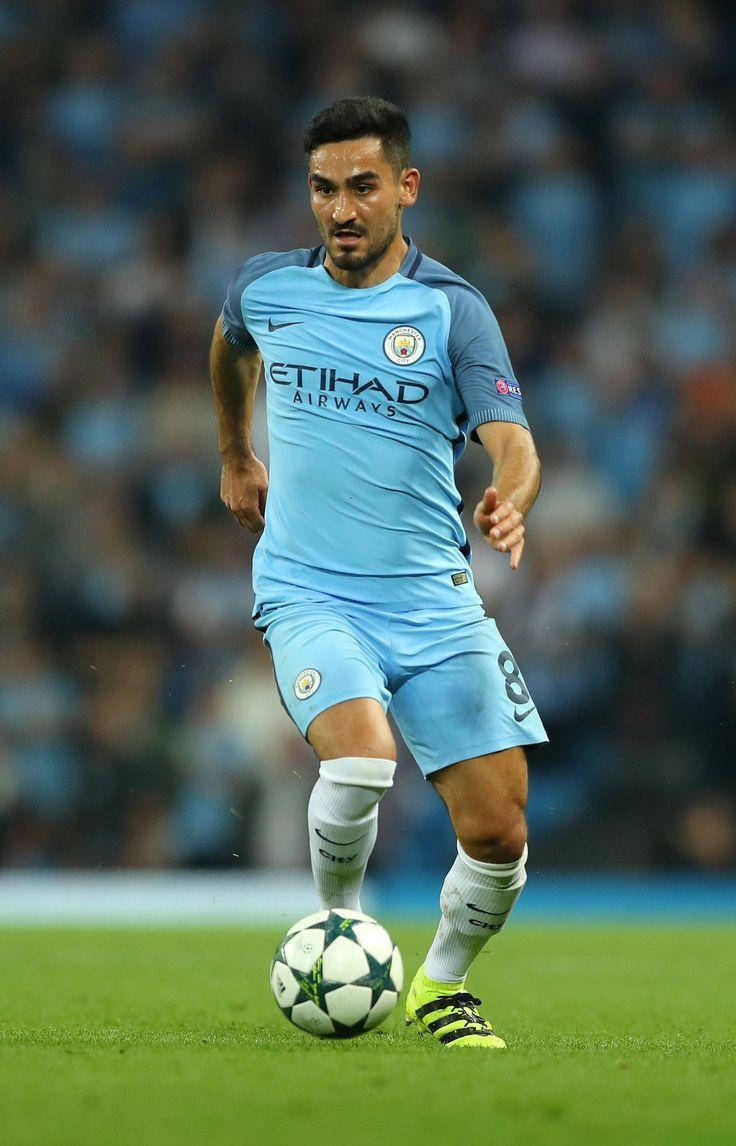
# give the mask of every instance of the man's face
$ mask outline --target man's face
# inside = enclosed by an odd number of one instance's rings
[[[402,207],[412,204],[416,196],[417,173],[412,171],[397,173],[385,157],[380,139],[373,137],[324,144],[315,149],[309,157],[309,183],[312,209],[326,249],[335,266],[345,271],[357,271],[376,263],[388,249],[399,231]],[[411,177],[407,188],[407,174]]]

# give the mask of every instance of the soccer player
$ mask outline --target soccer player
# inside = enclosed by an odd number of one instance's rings
[[[404,113],[384,99],[357,97],[338,101],[315,116],[305,134],[309,195],[322,244],[313,248],[255,255],[243,264],[231,285],[212,340],[211,363],[222,467],[221,497],[240,523],[261,535],[253,558],[254,623],[264,633],[283,704],[319,759],[319,774],[309,802],[308,831],[314,880],[323,906],[359,909],[361,883],[377,834],[378,803],[393,781],[397,750],[385,715],[388,707],[416,761],[446,805],[457,839],[457,856],[442,887],[438,931],[407,995],[406,1019],[448,1046],[505,1047],[464,983],[471,964],[491,936],[500,931],[525,883],[527,768],[523,746],[544,742],[547,736],[515,660],[474,588],[454,469],[469,433],[491,456],[493,477],[473,513],[483,541],[518,567],[525,544],[525,519],[539,490],[539,462],[499,326],[482,295],[458,275],[422,253],[402,230],[402,213],[417,200],[420,174],[410,163],[410,132]],[[271,474],[253,452],[250,435],[255,393],[262,366],[265,375]]]

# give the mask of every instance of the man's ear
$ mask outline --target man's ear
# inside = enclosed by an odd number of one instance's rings
[[[400,182],[401,186],[399,201],[399,206],[406,207],[412,206],[417,200],[420,178],[420,172],[415,168],[409,168],[402,173]]]

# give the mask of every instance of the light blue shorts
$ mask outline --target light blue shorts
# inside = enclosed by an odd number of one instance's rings
[[[419,610],[390,614],[358,605],[327,599],[279,606],[258,619],[271,653],[276,680],[284,706],[304,737],[316,716],[337,703],[361,697],[374,698],[392,714],[407,745],[425,776],[455,762],[513,747],[547,742],[547,735],[515,661],[492,619],[486,617],[480,605],[465,605],[440,612]]]

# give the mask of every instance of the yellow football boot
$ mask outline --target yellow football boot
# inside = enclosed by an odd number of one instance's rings
[[[491,1023],[476,1010],[481,1001],[465,990],[464,983],[442,983],[428,978],[422,965],[416,973],[408,991],[406,1001],[406,1025],[417,1025],[420,1034],[429,1033],[443,1045],[459,1047],[466,1046],[483,1047],[487,1049],[506,1049],[506,1044],[494,1031]]]

